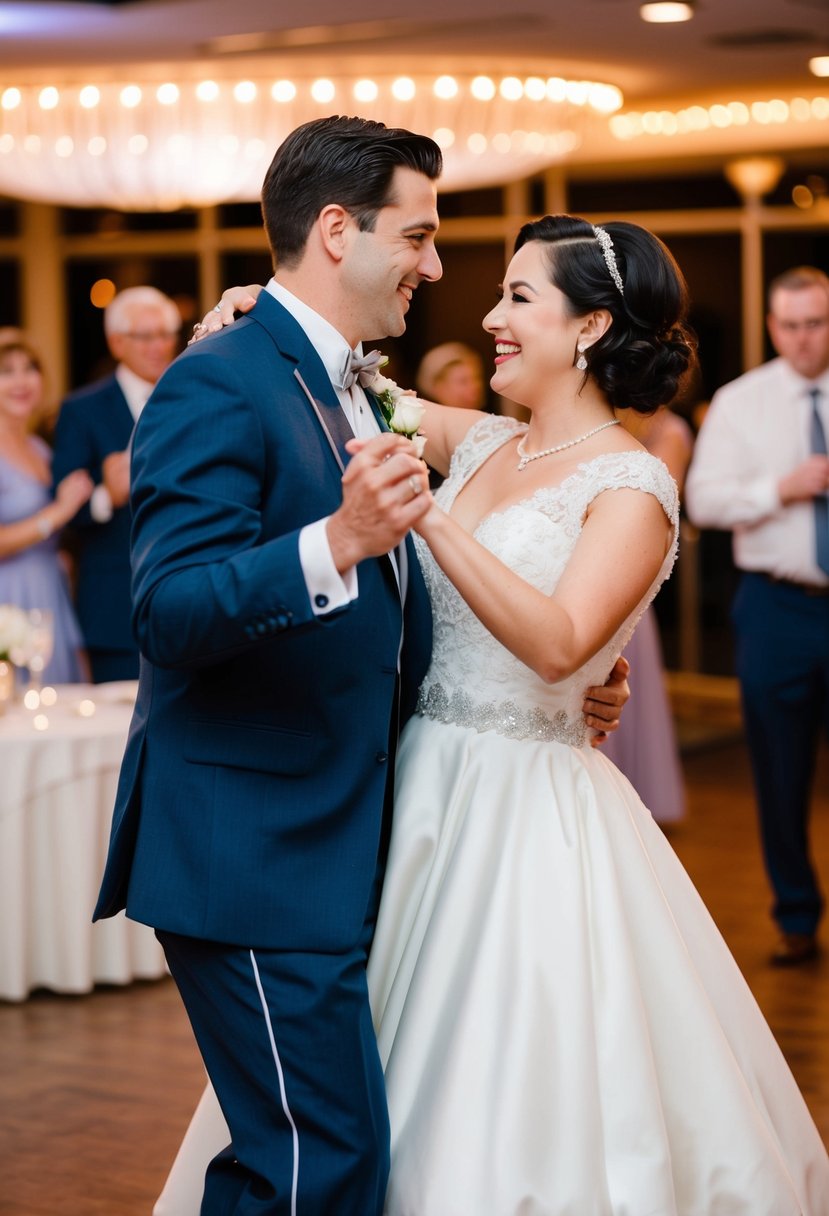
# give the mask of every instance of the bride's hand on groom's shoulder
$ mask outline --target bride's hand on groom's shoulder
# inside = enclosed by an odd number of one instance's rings
[[[195,324],[188,345],[196,343],[205,337],[217,332],[234,321],[236,312],[246,313],[252,309],[263,288],[259,283],[246,286],[234,286],[224,291],[219,302],[205,314],[201,321]]]

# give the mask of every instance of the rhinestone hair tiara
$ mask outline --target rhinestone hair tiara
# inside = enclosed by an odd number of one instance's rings
[[[609,273],[620,295],[624,296],[624,284],[617,263],[612,240],[610,236],[605,229],[599,226],[593,226],[593,231],[596,238],[601,247],[603,256]]]

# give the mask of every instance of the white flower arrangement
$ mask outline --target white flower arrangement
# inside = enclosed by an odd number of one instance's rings
[[[26,649],[30,627],[28,618],[25,612],[17,606],[9,604],[0,604],[0,660],[12,660],[12,656],[18,651]]]
[[[425,409],[412,390],[401,389],[395,382],[377,371],[368,388],[377,397],[383,416],[390,431],[406,436],[413,442],[418,457],[422,457],[427,438],[418,433]],[[386,358],[380,366],[384,366],[388,362]]]

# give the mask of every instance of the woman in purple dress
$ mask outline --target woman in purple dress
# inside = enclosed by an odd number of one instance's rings
[[[605,754],[625,774],[657,821],[662,824],[674,823],[683,818],[685,811],[685,789],[675,730],[665,684],[661,643],[656,615],[651,605],[642,617],[625,651],[625,656],[631,664],[631,699],[617,731],[609,737],[604,747]],[[681,492],[692,452],[693,437],[690,428],[683,418],[664,407],[651,416],[627,417],[632,411],[625,411],[623,425],[650,453],[663,460]]]
[[[19,330],[0,330],[0,603],[9,603],[28,611],[38,609],[52,614],[54,633],[54,651],[42,675],[50,683],[76,682],[84,677],[80,652],[83,644],[69,596],[66,575],[58,554],[57,534],[91,495],[92,484],[85,470],[73,472],[61,482],[53,499],[50,472],[51,454],[47,444],[29,430],[43,403],[44,379],[39,357],[25,336]]]

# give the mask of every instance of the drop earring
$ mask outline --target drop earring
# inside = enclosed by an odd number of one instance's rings
[[[576,369],[583,372],[587,370],[588,364],[584,352],[587,348],[585,345],[580,343],[577,347],[579,353],[575,365]]]

